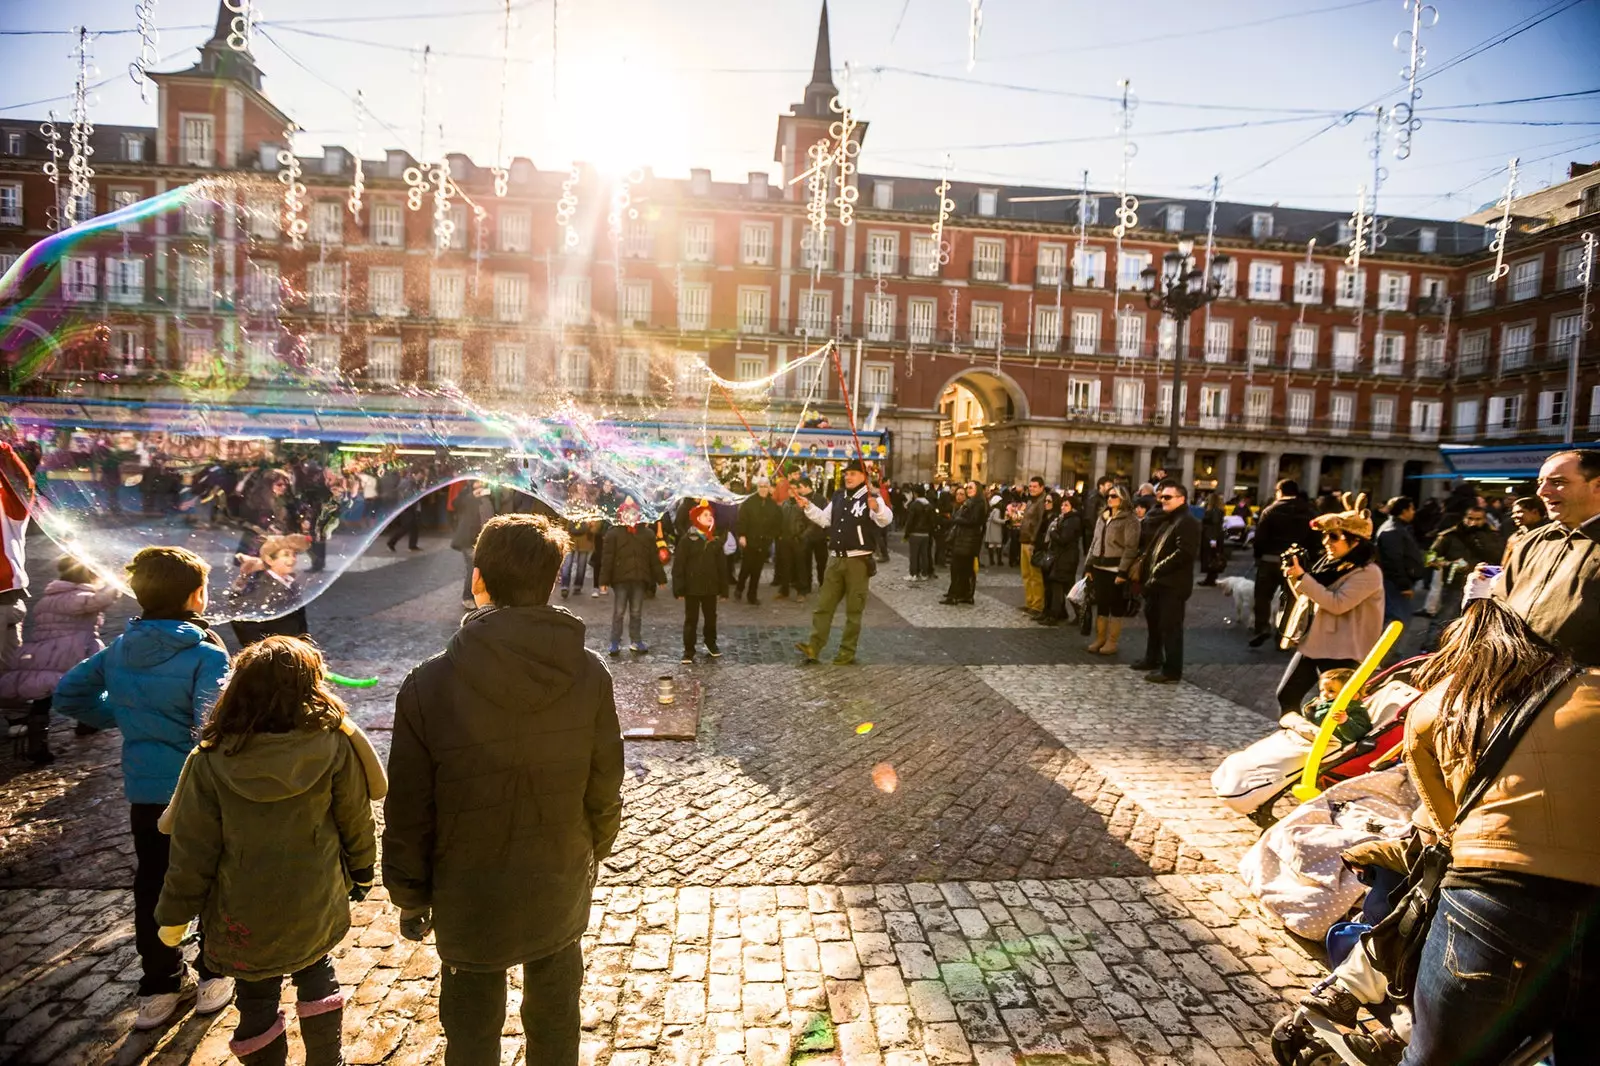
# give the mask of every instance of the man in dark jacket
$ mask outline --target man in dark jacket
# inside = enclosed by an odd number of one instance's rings
[[[1385,626],[1393,621],[1408,622],[1412,616],[1415,584],[1427,573],[1423,554],[1414,534],[1412,524],[1415,517],[1415,504],[1411,498],[1402,496],[1390,500],[1387,509],[1389,517],[1375,536],[1376,556],[1384,577],[1385,605]]]
[[[976,563],[982,544],[983,531],[987,518],[987,509],[976,482],[969,482],[964,488],[965,499],[955,508],[951,521],[950,544],[950,581],[946,596],[940,602],[947,605],[969,605],[974,604]]]
[[[1275,501],[1263,509],[1258,520],[1253,546],[1256,563],[1255,588],[1255,634],[1249,642],[1251,647],[1259,647],[1273,636],[1272,607],[1274,596],[1282,589],[1288,595],[1282,568],[1280,555],[1294,544],[1309,543],[1313,538],[1308,524],[1316,515],[1315,508],[1301,495],[1297,481],[1285,479],[1275,484]]]
[[[1494,598],[1521,616],[1538,635],[1566,651],[1580,666],[1600,667],[1600,596],[1590,591],[1600,589],[1600,451],[1589,449],[1561,451],[1548,458],[1541,468],[1537,491],[1552,520],[1519,539],[1494,587]]]
[[[908,545],[909,563],[909,575],[912,580],[923,580],[934,577],[932,545],[938,515],[925,495],[916,494],[906,508],[903,533]]]
[[[1140,558],[1138,568],[1143,585],[1148,635],[1145,657],[1131,668],[1147,670],[1145,681],[1155,683],[1174,683],[1181,680],[1183,664],[1183,627],[1187,600],[1192,593],[1200,540],[1200,524],[1189,511],[1186,488],[1168,478],[1156,486],[1157,516],[1150,541]]]
[[[812,587],[811,555],[808,544],[809,532],[816,528],[805,516],[798,500],[803,492],[809,495],[810,485],[798,475],[791,475],[787,480],[787,497],[780,506],[780,532],[774,555],[775,579],[779,589],[776,598],[782,600],[788,599],[793,589],[795,601],[803,604]]]
[[[756,477],[755,482],[755,494],[748,497],[740,506],[736,530],[741,557],[741,565],[734,591],[735,598],[745,593],[750,604],[759,604],[758,593],[761,573],[774,542],[782,531],[782,518],[778,504],[773,500],[770,481],[765,477]]]
[[[382,880],[401,912],[401,933],[418,942],[433,928],[442,969],[439,1010],[451,1064],[500,1063],[507,968],[523,966],[522,1018],[528,1063],[577,1066],[580,1034],[581,936],[587,924],[598,862],[609,854],[620,825],[623,751],[610,676],[599,657],[584,648],[583,621],[549,602],[566,544],[566,535],[541,516],[508,513],[486,522],[475,547],[473,589],[478,608],[466,615],[445,651],[414,668],[400,689],[388,766],[391,788],[385,806]]]
[[[1473,569],[1480,564],[1499,565],[1504,557],[1504,539],[1500,533],[1489,526],[1485,508],[1474,503],[1467,508],[1458,522],[1445,528],[1435,537],[1431,550],[1434,557],[1430,565],[1441,571],[1443,586],[1439,608],[1430,625],[1423,646],[1425,650],[1435,650],[1446,626],[1461,614],[1463,592],[1467,578]]]

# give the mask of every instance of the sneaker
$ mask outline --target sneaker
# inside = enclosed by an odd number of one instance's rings
[[[846,657],[842,656],[837,656],[832,662],[833,665],[842,666],[854,665],[856,661],[853,656]]]
[[[648,644],[641,642],[630,643],[630,651],[636,654],[643,654],[648,652],[649,648]]]
[[[1336,983],[1332,983],[1326,988],[1308,993],[1301,1000],[1301,1008],[1347,1028],[1355,1027],[1362,1004],[1352,993]]]
[[[469,611],[476,609],[477,605],[475,600],[470,598],[462,598],[461,605],[464,610]]]
[[[135,1030],[146,1031],[160,1028],[171,1021],[185,1001],[196,996],[197,987],[194,975],[186,970],[178,992],[138,997],[138,1011],[134,1024]]]
[[[570,598],[570,589],[564,588],[561,591],[561,598],[565,600],[566,599]]]
[[[601,590],[597,588],[591,592],[591,598],[599,598],[602,594]]]
[[[1161,684],[1175,684],[1180,682],[1180,678],[1167,675],[1159,671],[1154,671],[1145,675],[1143,679],[1146,683]]]
[[[722,654],[719,649],[714,646],[708,646],[707,653],[711,658],[720,658]]]
[[[794,645],[795,649],[803,656],[803,660],[806,664],[810,664],[818,662],[817,654],[810,646],[804,643],[798,643]]]
[[[612,657],[616,657],[620,655],[620,646],[616,641],[610,644],[608,651],[608,655]]]
[[[1270,637],[1270,633],[1258,633],[1249,640],[1248,644],[1250,648],[1258,648],[1267,642]]]
[[[234,991],[234,980],[224,976],[199,981],[197,998],[195,1010],[197,1014],[206,1015],[222,1010],[232,1000]]]
[[[683,664],[693,664],[695,661],[695,657],[693,652],[685,652],[679,662]]]
[[[1127,668],[1137,671],[1149,671],[1157,669],[1159,665],[1158,663],[1152,663],[1141,659],[1129,664]]]

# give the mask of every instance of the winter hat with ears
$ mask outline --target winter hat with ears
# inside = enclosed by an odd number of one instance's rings
[[[690,509],[689,517],[692,524],[707,534],[713,529],[715,522],[714,512],[708,504],[702,503]]]
[[[1371,540],[1373,533],[1373,524],[1366,494],[1353,495],[1349,493],[1342,493],[1340,498],[1344,511],[1319,516],[1311,521],[1311,527],[1319,532],[1339,531],[1364,540]]]

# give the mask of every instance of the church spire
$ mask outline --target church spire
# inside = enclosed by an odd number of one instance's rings
[[[838,92],[832,78],[831,49],[827,1],[823,0],[819,23],[812,78],[805,91],[805,97],[799,113],[809,117],[829,117],[829,103]]]

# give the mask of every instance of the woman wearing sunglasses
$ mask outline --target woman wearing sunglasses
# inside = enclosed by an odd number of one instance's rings
[[[1307,571],[1299,553],[1285,552],[1284,573],[1297,602],[1285,632],[1286,648],[1297,631],[1303,631],[1294,654],[1276,690],[1281,712],[1299,712],[1304,698],[1314,687],[1320,674],[1331,669],[1356,667],[1379,639],[1383,626],[1384,593],[1381,569],[1376,562],[1372,540],[1373,526],[1365,495],[1352,499],[1346,494],[1344,511],[1321,515],[1310,522],[1311,529],[1321,534],[1323,552]],[[1296,622],[1310,612],[1309,625]]]

